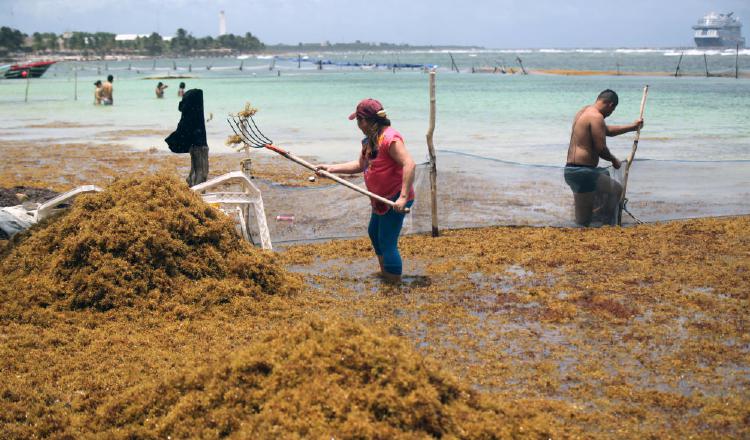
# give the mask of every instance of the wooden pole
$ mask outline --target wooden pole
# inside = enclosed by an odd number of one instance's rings
[[[738,66],[739,54],[739,43],[737,43],[736,50],[735,72],[735,78],[738,79],[739,77],[739,70]]]
[[[684,52],[681,52],[678,62],[678,64],[674,75],[676,78],[679,74],[679,73],[681,62],[683,58]]]
[[[624,208],[625,198],[629,174],[638,146],[641,130],[640,126],[636,132],[636,134],[631,151],[627,159],[623,176],[623,185],[617,221],[619,227],[622,223],[622,212]],[[642,98],[640,109],[640,115],[639,119],[643,119],[646,101],[647,99],[649,86],[647,84],[644,88]]]
[[[460,73],[460,71],[458,67],[455,62],[453,55],[450,53],[449,52],[450,59],[451,57],[452,70],[454,70],[457,72],[455,73]]]
[[[314,165],[307,161],[289,152],[271,144],[266,144],[264,147],[279,154],[284,157],[309,169],[324,177],[328,178],[353,190],[392,207],[395,206],[395,202],[366,190],[327,171],[319,169]],[[405,208],[404,212],[410,212],[410,208]]]
[[[25,98],[25,102],[28,102],[28,97],[30,82],[30,78],[31,76],[30,71],[26,71],[27,75],[26,74],[26,79]]]
[[[433,69],[429,74],[429,95],[430,103],[429,126],[426,138],[430,160],[430,178],[431,200],[432,236],[437,238],[439,235],[437,204],[437,180],[436,157],[433,141],[433,136],[435,127],[436,117],[436,73]]]
[[[707,78],[710,76],[708,66],[707,60],[707,56],[704,52],[704,63],[706,76]]]
[[[519,64],[522,71],[524,75],[528,75],[528,73],[524,67],[522,63],[522,61],[520,57],[517,57],[516,59]]]

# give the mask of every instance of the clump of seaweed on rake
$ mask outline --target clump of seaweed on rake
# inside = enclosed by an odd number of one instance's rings
[[[245,151],[247,152],[250,146],[246,141],[239,133],[236,132],[228,137],[225,142],[226,145],[238,151]],[[252,106],[250,102],[247,101],[243,109],[236,113],[230,113],[230,118],[238,118],[242,121],[245,121],[255,115],[258,111],[258,109]]]
[[[246,102],[245,107],[240,111],[233,115],[234,116],[245,119],[249,118],[255,115],[258,111],[258,109],[252,106],[250,102]]]
[[[227,137],[225,145],[239,151],[247,150],[250,147],[244,141],[240,135],[234,134]]]

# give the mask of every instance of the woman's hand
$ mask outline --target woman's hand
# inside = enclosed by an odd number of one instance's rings
[[[394,203],[393,208],[396,212],[400,212],[401,213],[405,212],[405,210],[407,202],[407,197],[403,196],[400,196]]]
[[[323,177],[323,175],[319,172],[322,171],[331,172],[330,169],[333,166],[329,164],[320,164],[316,166],[316,170],[315,171],[317,175]]]

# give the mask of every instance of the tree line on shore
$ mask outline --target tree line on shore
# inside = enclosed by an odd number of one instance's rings
[[[116,34],[104,32],[89,33],[85,32],[67,32],[60,34],[45,32],[35,32],[30,36],[18,30],[4,26],[0,28],[0,57],[7,57],[17,54],[69,53],[84,56],[131,55],[140,55],[157,56],[161,55],[182,56],[193,54],[246,52],[262,51],[266,46],[249,31],[243,35],[225,34],[215,38],[211,36],[196,37],[181,28],[170,38],[165,38],[155,32],[147,36],[139,36],[133,39],[121,40],[116,39]]]

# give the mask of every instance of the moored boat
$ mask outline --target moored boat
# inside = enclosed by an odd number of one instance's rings
[[[10,66],[3,76],[7,79],[14,79],[30,77],[33,78],[40,78],[55,61],[41,61],[39,62],[34,62],[22,64],[15,64]]]

